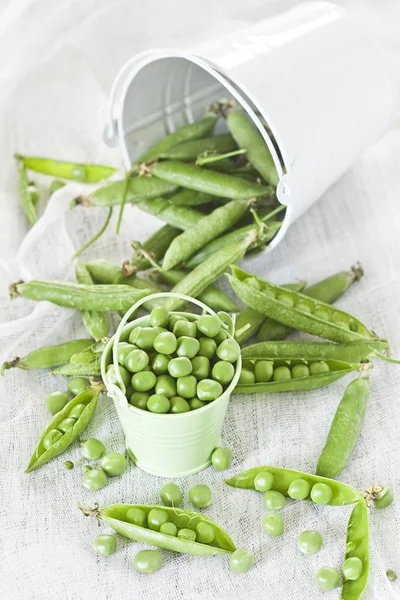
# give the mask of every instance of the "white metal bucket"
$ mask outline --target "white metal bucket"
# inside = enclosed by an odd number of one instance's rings
[[[180,126],[199,118],[208,104],[223,97],[233,97],[241,104],[260,131],[272,153],[280,178],[277,194],[279,202],[288,206],[282,228],[269,247],[275,247],[285,234],[290,224],[321,196],[336,179],[341,176],[363,150],[385,132],[393,115],[396,97],[394,83],[388,62],[380,47],[345,10],[326,1],[303,3],[279,15],[212,40],[187,52],[164,49],[147,51],[135,56],[122,67],[113,85],[104,136],[106,143],[120,146],[127,167],[149,147]],[[284,174],[276,151],[260,119],[267,122],[278,145],[284,164]]]
[[[141,469],[154,475],[175,478],[193,474],[209,466],[213,450],[220,445],[222,428],[231,394],[239,379],[241,368],[241,356],[236,365],[235,375],[230,385],[219,398],[198,409],[186,413],[176,414],[156,414],[139,409],[129,404],[125,395],[125,386],[120,378],[120,387],[107,383],[107,393],[112,398],[125,435],[126,445],[130,457]],[[144,298],[132,307],[123,318],[116,333],[109,341],[102,356],[101,367],[102,378],[106,383],[106,368],[112,361],[118,373],[117,349],[119,342],[128,339],[130,333],[136,326],[149,326],[149,317],[145,316],[128,323],[130,317],[145,301],[175,295],[170,293],[160,293]],[[180,295],[178,296],[201,307],[211,314],[216,313],[196,299]],[[194,321],[200,315],[192,315]],[[190,313],[183,313],[188,319]]]

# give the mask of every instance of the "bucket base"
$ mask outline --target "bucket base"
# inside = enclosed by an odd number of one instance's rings
[[[131,450],[127,446],[127,451],[130,458],[135,465],[142,470],[148,473],[159,477],[170,478],[176,478],[183,477],[195,474],[209,467],[211,463],[211,459],[199,466],[193,469],[187,471],[179,472],[159,472],[148,468],[139,462],[134,456]]]

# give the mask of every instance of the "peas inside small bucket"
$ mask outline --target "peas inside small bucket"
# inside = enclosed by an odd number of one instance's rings
[[[186,476],[206,468],[210,464],[212,451],[220,444],[221,432],[231,393],[237,383],[241,368],[240,348],[233,337],[233,323],[226,313],[217,314],[201,302],[193,298],[169,293],[159,293],[142,299],[129,310],[122,320],[115,335],[111,338],[103,354],[101,367],[103,379],[112,398],[125,435],[128,452],[132,460],[142,469],[153,474],[168,477]],[[166,299],[176,296],[203,309],[203,314],[188,312],[169,312],[163,305]],[[151,300],[153,305],[158,298],[161,302],[150,314],[129,322],[130,318],[142,304]]]

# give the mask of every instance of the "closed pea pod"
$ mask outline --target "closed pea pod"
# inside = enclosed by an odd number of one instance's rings
[[[169,203],[174,205],[191,207],[196,206],[202,206],[211,202],[217,201],[217,200],[221,201],[221,199],[216,199],[214,196],[193,190],[186,189],[182,189],[168,198]]]
[[[172,202],[163,198],[154,198],[146,201],[143,200],[137,203],[138,208],[148,213],[156,216],[161,220],[172,226],[181,230],[185,230],[194,225],[201,219],[204,217],[204,213],[190,206],[182,206],[173,204]]]
[[[82,311],[81,314],[83,323],[88,333],[97,341],[107,336],[109,329],[109,320],[107,312]],[[94,283],[89,271],[84,264],[77,261],[75,268],[76,279],[79,284],[89,285],[93,285]]]
[[[89,196],[80,196],[73,201],[72,205],[82,205],[86,207],[95,206],[113,207],[120,204],[125,196],[125,203],[130,204],[152,199],[174,192],[178,186],[153,177],[145,177],[132,177],[127,180],[121,180],[110,183],[98,189]]]
[[[160,158],[167,159],[187,161],[192,161],[196,159],[198,155],[207,152],[220,152],[222,153],[232,151],[237,147],[233,138],[229,133],[217,136],[209,137],[203,137],[199,139],[182,142],[160,153]]]
[[[354,559],[361,561],[361,572],[358,578],[354,580],[347,579],[343,582],[341,599],[346,600],[357,600],[362,596],[367,584],[369,572],[369,568],[368,511],[365,501],[361,498],[357,503],[353,509],[348,524],[347,531],[345,560]]]
[[[76,163],[34,156],[30,157],[21,155],[16,155],[17,158],[22,161],[25,167],[30,170],[54,177],[60,177],[64,179],[89,183],[94,183],[107,178],[117,171],[115,168],[97,164],[90,164]]]
[[[131,261],[137,271],[145,270],[151,266],[151,265],[147,258],[142,255],[141,250],[142,249],[150,253],[155,260],[158,261],[162,259],[165,253],[174,239],[180,234],[181,230],[175,227],[173,227],[167,223],[160,228],[145,241],[141,245],[140,249],[136,250]]]

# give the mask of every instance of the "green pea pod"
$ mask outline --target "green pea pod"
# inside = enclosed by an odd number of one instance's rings
[[[256,277],[261,287],[261,291],[248,285],[244,280],[253,275],[233,266],[232,273],[228,278],[234,290],[242,301],[249,305],[253,309],[289,326],[314,335],[337,342],[349,342],[364,339],[377,339],[376,335],[371,331],[359,320],[345,312],[329,305],[318,301],[298,292],[288,291],[281,287]],[[295,307],[301,302],[302,310]],[[306,311],[303,306],[307,307],[310,312]]]
[[[108,312],[81,311],[82,320],[85,327],[90,336],[97,341],[107,336],[109,329],[109,321]],[[94,282],[89,271],[84,264],[77,261],[75,268],[75,272],[78,283],[86,285],[94,285]]]
[[[37,369],[46,369],[58,366],[70,360],[71,356],[88,348],[94,341],[90,339],[79,339],[66,342],[61,344],[39,348],[33,351],[23,358],[17,357],[10,361],[4,362],[1,368],[0,374],[4,375],[5,370],[12,368],[18,368],[26,370]]]
[[[347,387],[337,409],[328,434],[327,440],[317,463],[316,474],[330,478],[336,477],[345,467],[352,453],[359,436],[365,415],[367,401],[369,396],[370,385],[369,384],[369,377],[361,377],[351,382]]]
[[[235,325],[235,340],[241,345],[255,335],[262,324],[265,320],[265,316],[251,308],[247,307],[237,315]],[[307,283],[304,282],[298,282],[300,283],[286,284],[282,286],[286,289],[297,291],[302,291]]]
[[[206,515],[173,507],[153,505],[142,505],[114,504],[101,509],[87,509],[80,507],[86,516],[93,516],[105,522],[119,534],[130,539],[174,551],[199,556],[213,556],[219,554],[230,554],[235,551],[236,547],[229,535],[217,524]],[[150,529],[144,526],[135,525],[127,521],[127,514],[129,510],[134,508],[142,510],[148,516],[152,509],[160,509],[168,514],[168,521],[175,524],[178,529],[186,528],[196,532],[196,526],[200,523],[206,523],[212,526],[214,531],[214,540],[208,544],[190,541],[170,535],[164,534]]]
[[[39,192],[36,184],[32,181],[30,181],[27,189],[31,197],[31,202],[35,205],[39,202],[40,198]]]
[[[212,211],[209,215],[205,216],[195,225],[189,228],[174,239],[166,253],[163,262],[163,269],[168,270],[189,258],[201,248],[235,225],[235,224],[246,211],[250,204],[250,200],[232,200],[232,201]]]
[[[368,531],[369,533],[368,510],[364,499],[360,499],[352,510],[348,524],[347,530],[345,559],[356,557],[360,559],[362,563],[362,572],[360,577],[355,580],[344,580],[341,595],[342,600],[359,600],[361,597],[367,585],[370,565]]]
[[[125,203],[136,203],[169,194],[173,192],[177,189],[176,185],[161,180],[154,177],[146,176],[140,177],[130,177],[126,189]],[[73,201],[72,205],[83,205],[87,207],[94,206],[101,206],[110,207],[121,204],[122,199],[124,196],[126,181],[125,180],[115,181],[97,189],[94,193],[89,196],[80,196]]]
[[[265,181],[275,186],[279,184],[279,177],[270,151],[264,139],[259,131],[250,120],[246,114],[239,110],[228,110],[226,118],[227,126],[238,146],[247,150],[247,157],[252,166],[258,171]]]
[[[89,183],[93,183],[98,182],[109,177],[117,171],[115,168],[107,166],[95,164],[88,164],[68,162],[46,158],[38,157],[28,157],[17,154],[16,157],[21,160],[27,169],[47,175],[55,177],[60,177],[64,179]]]
[[[329,367],[329,371],[312,375],[312,374],[301,377],[294,377],[290,379],[255,383],[239,383],[232,392],[234,394],[271,393],[293,391],[309,391],[326,386],[355,370],[359,370],[363,367],[358,364],[353,364],[342,361],[326,360],[325,364]],[[284,367],[292,368],[297,365],[308,365],[308,362],[301,359],[295,359],[291,358],[273,359],[273,368]],[[318,362],[320,357],[316,356],[313,362]]]
[[[173,227],[167,223],[160,228],[141,245],[142,249],[150,253],[157,262],[162,259],[173,240],[180,234],[181,230],[175,227]],[[135,267],[137,272],[143,270],[150,268],[150,262],[141,253],[140,249],[137,249],[134,254],[131,262]]]
[[[343,506],[356,503],[363,498],[361,493],[346,484],[319,476],[286,469],[268,466],[260,466],[245,471],[224,482],[233,487],[251,490],[255,490],[254,484],[254,480],[257,474],[263,472],[269,472],[274,476],[273,489],[287,496],[290,484],[295,480],[302,479],[308,482],[311,487],[318,483],[323,483],[330,487],[333,494],[328,506]],[[312,502],[310,495],[305,499]]]
[[[115,264],[103,259],[96,259],[96,260],[84,263],[86,268],[95,284],[119,284],[123,278],[121,266]]]
[[[37,221],[37,215],[34,201],[33,200],[32,195],[29,189],[29,181],[25,166],[23,161],[19,159],[17,162],[18,168],[18,176],[19,192],[22,206],[25,214],[29,221],[33,226]]]
[[[10,296],[14,297],[19,295],[37,301],[48,301],[60,306],[82,310],[88,310],[102,312],[118,310],[126,311],[140,299],[147,295],[147,291],[136,289],[127,285],[98,285],[90,286],[79,284],[66,282],[37,280],[31,280],[29,283],[19,282],[10,286]]]
[[[330,342],[300,341],[278,341],[260,342],[242,349],[241,353],[243,359],[264,360],[279,358],[295,358],[307,360],[318,358],[320,360],[338,360],[353,363],[360,363],[368,360],[374,356],[374,351],[382,352],[388,348],[388,344],[386,341],[364,340],[353,342],[338,344]]]
[[[101,358],[101,355],[105,349],[109,340],[105,337],[104,339],[91,345],[90,347],[80,352],[75,353],[70,359],[70,363],[82,365],[91,363],[95,360]]]
[[[183,189],[172,195],[168,200],[172,205],[189,206],[200,206],[215,201],[216,199],[214,196],[193,190]]]
[[[96,377],[101,375],[101,356],[95,356],[91,362],[81,364],[77,364],[70,362],[64,364],[50,371],[52,375],[60,375],[66,377],[84,376],[87,377],[91,376]]]
[[[225,153],[236,149],[237,146],[233,138],[229,133],[211,137],[204,137],[194,140],[186,141],[176,145],[160,153],[159,158],[186,161],[192,161],[196,160],[197,156],[204,153]]]
[[[360,280],[363,275],[363,271],[361,265],[357,263],[350,271],[337,273],[322,280],[304,290],[303,294],[319,301],[331,304],[341,297],[353,282]],[[280,340],[285,338],[292,333],[295,329],[267,317],[262,325],[258,334],[258,341]]]
[[[57,456],[66,450],[77,438],[82,431],[86,428],[92,417],[95,411],[98,398],[101,392],[101,389],[88,388],[69,402],[66,405],[61,411],[57,413],[51,422],[45,429],[40,436],[39,441],[33,453],[25,473],[29,473],[48,462],[51,459]],[[47,449],[45,448],[44,443],[47,434],[52,430],[57,430],[62,421],[68,417],[72,409],[80,404],[86,405],[83,412],[70,429],[65,432],[60,439]]]
[[[56,179],[52,181],[49,187],[49,194],[51,195],[55,193],[57,191],[62,188],[66,186],[65,182]]]
[[[143,211],[156,216],[170,225],[177,229],[184,230],[196,224],[201,219],[205,216],[203,213],[189,206],[182,206],[170,204],[168,200],[161,198],[156,198],[151,200],[138,202],[137,206]]]
[[[219,197],[235,199],[249,199],[265,195],[271,193],[271,187],[267,185],[262,185],[244,180],[232,175],[195,166],[190,164],[177,161],[163,161],[165,162],[156,163],[151,166],[151,173],[162,180],[175,185],[195,190]]]

